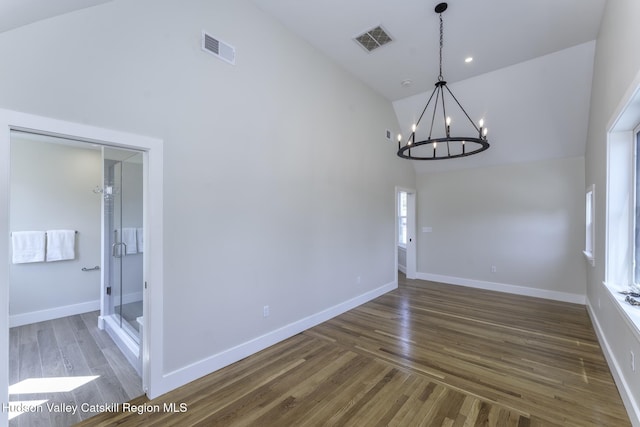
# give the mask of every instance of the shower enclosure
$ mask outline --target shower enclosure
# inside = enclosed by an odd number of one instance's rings
[[[101,318],[101,324],[138,372],[141,372],[141,354],[143,307],[143,289],[144,285],[143,272],[144,249],[143,232],[143,160],[141,152],[103,147],[103,169],[104,187],[99,190],[103,196],[103,288]]]

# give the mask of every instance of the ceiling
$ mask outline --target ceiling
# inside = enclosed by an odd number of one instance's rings
[[[2,0],[0,3],[0,33],[44,19],[104,3],[112,0]]]
[[[382,0],[251,0],[256,5],[323,52],[392,102],[431,89],[438,76],[438,16],[434,11],[437,0],[405,0],[398,2]],[[522,0],[518,1],[498,0],[453,0],[444,14],[444,78],[450,82],[459,81],[596,39],[606,0]],[[0,32],[58,15],[108,2],[112,0],[1,0],[0,5]],[[352,39],[379,24],[392,36],[393,41],[371,52],[365,50]],[[475,58],[469,64],[463,61],[469,56]],[[410,86],[402,86],[402,81],[412,81]]]
[[[452,0],[444,14],[444,53],[443,76],[450,83],[463,89],[465,105],[473,117],[484,117],[489,120],[492,149],[479,155],[445,162],[412,162],[418,173],[463,167],[474,167],[547,158],[584,155],[593,56],[592,47],[580,47],[597,38],[606,0]],[[387,0],[248,0],[353,74],[357,78],[393,102],[401,129],[407,130],[424,98],[424,93],[430,93],[438,75],[439,20],[434,8],[438,0],[404,0],[398,3]],[[0,32],[73,11],[105,3],[113,0],[1,0],[0,5]],[[371,52],[365,50],[352,39],[376,26],[382,26],[394,40]],[[537,126],[538,132],[522,132],[528,123],[518,124],[518,117],[528,118],[545,116]],[[560,94],[550,108],[535,100],[544,94]],[[515,68],[538,58],[525,74]],[[553,62],[543,59],[558,54],[564,59]],[[554,135],[550,140],[535,138],[539,133]],[[473,106],[475,99],[486,99],[483,103]],[[464,58],[472,56],[473,62],[465,63]],[[412,81],[411,85],[401,85],[406,80]],[[504,80],[512,84],[503,87]],[[473,94],[482,88],[483,94]]]
[[[408,97],[431,89],[438,76],[439,19],[434,10],[437,0],[405,0],[398,2],[382,0],[251,0],[260,8],[277,19],[286,27],[299,35],[391,101]],[[606,0],[453,0],[444,14],[444,54],[443,75],[448,82],[456,82],[596,39]],[[378,25],[382,26],[394,40],[369,53],[354,41],[354,37]],[[400,84],[407,79],[413,83],[406,88]],[[465,64],[464,59],[470,56],[474,58],[472,62]]]

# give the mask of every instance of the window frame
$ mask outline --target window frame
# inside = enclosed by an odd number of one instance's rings
[[[585,199],[585,248],[583,253],[588,261],[592,266],[595,266],[594,247],[595,249],[595,183],[586,188]]]
[[[640,147],[640,123],[633,130],[633,157],[632,180],[631,184],[633,199],[631,203],[631,222],[629,232],[631,234],[632,252],[630,271],[630,283],[637,286],[640,285],[640,264],[639,260],[640,254],[640,207],[638,204],[640,201]]]

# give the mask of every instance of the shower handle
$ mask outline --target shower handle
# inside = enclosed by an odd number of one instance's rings
[[[126,251],[127,246],[125,242],[121,242],[117,243],[113,243],[112,246],[112,256],[115,258],[122,258],[122,254],[127,252]],[[125,248],[122,250],[118,251],[117,248],[122,246]]]

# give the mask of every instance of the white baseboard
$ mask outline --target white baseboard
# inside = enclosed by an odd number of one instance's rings
[[[402,272],[402,273],[406,275],[406,266],[405,266],[398,264],[398,270]]]
[[[397,282],[395,281],[364,294],[282,327],[266,334],[214,355],[164,375],[159,395],[165,393],[211,373],[284,340],[343,313],[378,297],[397,288]]]
[[[591,305],[590,301],[587,298],[587,311],[590,317],[596,333],[597,337],[615,381],[628,415],[633,426],[640,427],[640,409],[637,402],[633,399],[631,391],[620,366],[609,344]]]
[[[424,280],[469,287],[501,292],[554,300],[585,305],[586,301],[585,295],[574,294],[528,287],[470,279],[426,273],[417,273],[416,278]]]
[[[44,310],[12,315],[9,316],[9,327],[19,326],[44,321],[95,311],[100,309],[100,300],[95,300],[82,303],[52,308]]]

